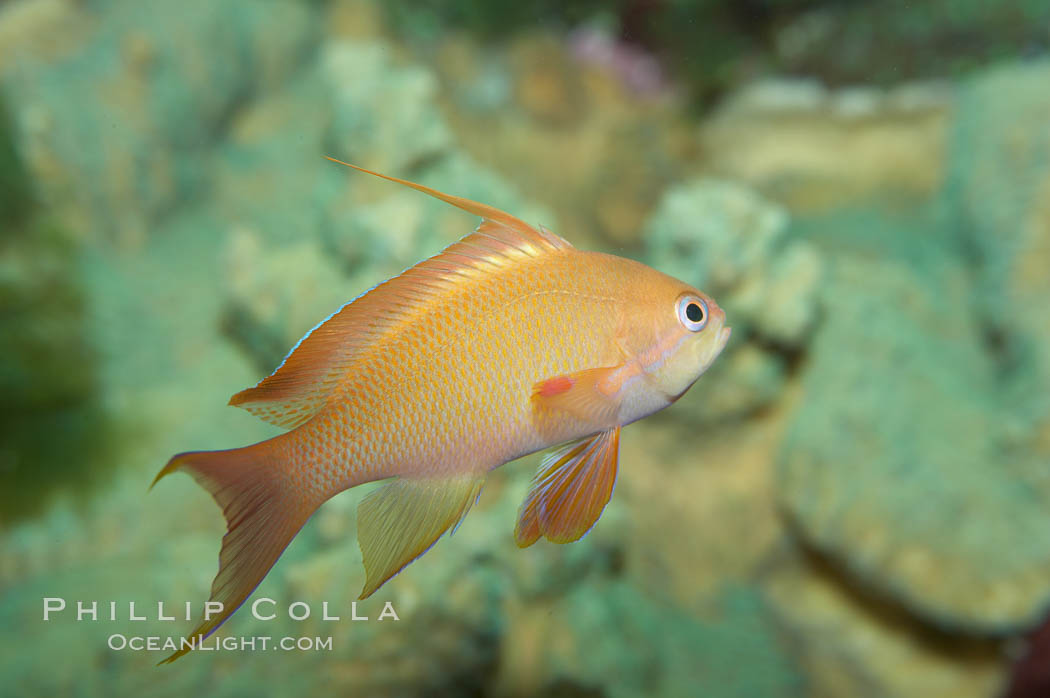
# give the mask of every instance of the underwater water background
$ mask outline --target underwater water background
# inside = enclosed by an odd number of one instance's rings
[[[0,695],[709,696],[1050,696],[1050,113],[1050,5],[1040,0],[800,0],[453,3],[365,0],[7,0],[0,10]],[[558,232],[578,247],[633,257],[706,291],[726,310],[734,336],[711,370],[673,407],[624,429],[617,491],[596,527],[577,544],[515,547],[513,524],[539,456],[494,470],[477,505],[459,529],[357,608],[369,621],[349,620],[364,576],[353,514],[367,487],[340,494],[313,516],[254,595],[274,599],[275,620],[259,620],[243,607],[218,634],[332,639],[331,650],[195,652],[170,666],[154,667],[167,652],[110,649],[111,635],[176,637],[191,630],[182,604],[199,614],[215,572],[223,516],[205,491],[183,475],[146,488],[175,451],[240,446],[278,433],[246,412],[225,407],[229,396],[268,375],[300,336],[349,299],[469,232],[477,220],[440,202],[327,162],[325,154],[487,203]],[[75,601],[99,601],[101,620],[75,620]],[[44,622],[44,597],[65,598],[70,608]],[[287,611],[297,600],[310,604],[311,617],[297,622]],[[157,620],[156,601],[166,601],[179,621]],[[388,600],[401,619],[377,620]],[[343,620],[323,621],[322,601]],[[148,619],[129,620],[130,600]]]

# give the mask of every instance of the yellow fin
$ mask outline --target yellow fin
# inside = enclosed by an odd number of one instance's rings
[[[366,598],[410,563],[427,551],[446,530],[457,527],[479,496],[483,477],[465,475],[452,477],[420,479],[402,477],[370,493],[359,505],[357,514],[358,538],[366,574],[366,581],[359,598]]]
[[[616,424],[620,407],[619,391],[620,387],[619,372],[620,366],[589,369],[541,381],[533,386],[532,401],[534,409],[561,411],[597,429],[608,429]]]
[[[533,544],[541,535],[556,543],[566,543],[578,540],[595,524],[612,495],[617,473],[620,428],[616,427],[583,440],[568,444],[545,457],[530,487],[529,492],[520,509],[515,534],[516,545],[524,548]]]
[[[348,303],[304,336],[274,372],[255,386],[234,394],[229,404],[244,408],[268,422],[288,428],[296,427],[308,420],[324,406],[340,378],[348,372],[363,348],[373,345],[385,333],[405,322],[410,322],[414,311],[426,306],[434,296],[518,262],[572,247],[567,241],[544,228],[537,229],[494,207],[440,192],[429,187],[378,173],[330,158],[341,164],[413,188],[484,218],[474,232],[448,247],[437,255],[421,262]]]

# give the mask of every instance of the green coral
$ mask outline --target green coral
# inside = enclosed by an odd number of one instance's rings
[[[0,217],[3,221],[0,242],[0,350],[0,456],[0,522],[10,521],[37,511],[55,491],[82,485],[94,477],[98,454],[105,439],[105,421],[98,408],[95,358],[86,336],[85,307],[76,267],[77,246],[69,232],[35,211],[31,182],[16,149],[10,121],[0,108]]]
[[[0,97],[0,222],[0,235],[4,238],[13,233],[16,226],[24,220],[33,206],[31,183],[21,158],[17,151],[12,133],[12,123],[5,100]]]
[[[928,228],[930,216],[877,216],[868,211],[862,216],[834,216],[824,224],[837,232],[838,248],[821,295],[826,314],[810,349],[804,381],[805,399],[794,419],[780,457],[778,492],[783,507],[803,539],[830,557],[864,585],[890,597],[930,623],[979,633],[1019,629],[1037,619],[1050,600],[1043,580],[1050,572],[1050,521],[1041,465],[1035,458],[1007,447],[1017,418],[997,401],[1000,385],[993,358],[982,341],[981,319],[971,303],[968,271],[948,228]],[[913,243],[916,229],[924,230],[923,244]]]
[[[849,0],[753,0],[745,3],[716,0],[676,0],[661,3],[607,2],[590,1],[567,3],[543,0],[507,4],[470,0],[451,3],[394,1],[386,4],[391,26],[415,40],[437,39],[451,28],[470,31],[487,41],[498,41],[515,32],[541,27],[563,30],[588,22],[615,27],[625,40],[645,46],[662,58],[669,71],[689,84],[698,98],[706,102],[755,73],[812,75],[840,85],[858,82],[887,84],[909,79],[957,76],[993,60],[1019,57],[1032,52],[1045,52],[1050,39],[1050,6],[1042,0],[999,2],[992,0],[954,0],[857,2]]]

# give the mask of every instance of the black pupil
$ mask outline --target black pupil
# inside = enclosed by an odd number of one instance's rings
[[[696,303],[689,303],[686,308],[686,317],[692,322],[697,323],[703,320],[704,315],[701,306]]]

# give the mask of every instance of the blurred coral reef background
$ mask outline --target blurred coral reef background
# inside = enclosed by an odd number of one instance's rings
[[[7,695],[332,694],[371,696],[952,696],[1050,696],[1050,632],[1041,630],[1050,602],[1050,8],[1044,1],[623,0],[619,2],[339,0],[11,0],[0,4],[0,595],[0,679]],[[496,470],[464,526],[358,608],[374,618],[389,599],[402,621],[346,621],[363,576],[353,513],[363,491],[346,492],[321,508],[256,593],[316,605],[310,620],[258,622],[243,610],[221,632],[236,635],[333,635],[333,652],[197,654],[157,670],[159,655],[107,649],[110,632],[179,636],[189,623],[41,621],[41,597],[201,604],[214,574],[221,513],[191,478],[173,478],[147,495],[150,479],[174,451],[243,445],[275,432],[224,401],[270,372],[301,335],[350,298],[467,233],[475,222],[454,208],[324,161],[326,154],[494,205],[561,233],[578,246],[634,257],[710,292],[727,310],[735,334],[720,361],[676,406],[624,431],[619,487],[599,525],[577,545],[514,547],[512,524],[538,457]],[[345,618],[338,624],[319,620],[322,599]]]

